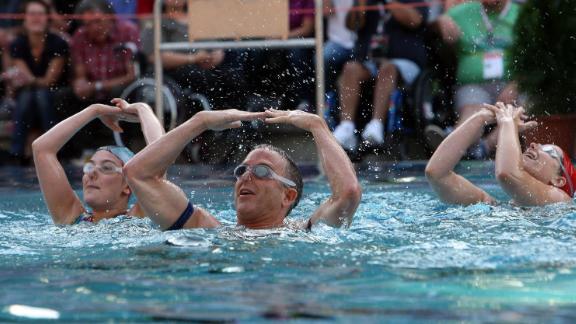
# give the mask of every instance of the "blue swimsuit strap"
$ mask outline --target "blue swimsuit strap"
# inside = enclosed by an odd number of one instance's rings
[[[74,225],[84,221],[89,222],[94,222],[93,215],[89,213],[81,213],[72,224]]]
[[[189,201],[187,206],[180,216],[173,225],[166,229],[167,230],[175,230],[182,229],[185,224],[192,215],[194,212],[194,208],[190,201]]]

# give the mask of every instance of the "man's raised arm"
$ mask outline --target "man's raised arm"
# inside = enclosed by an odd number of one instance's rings
[[[235,110],[224,110],[220,111],[200,112],[184,123],[149,145],[141,151],[125,165],[124,170],[130,186],[148,217],[165,229],[171,228],[180,218],[188,208],[188,199],[182,189],[164,178],[166,172],[189,142],[207,129],[218,130],[229,128],[239,127],[242,120],[252,120],[264,117],[262,113],[251,113]],[[188,228],[199,227],[214,227],[219,225],[218,221],[206,211],[194,206],[192,216],[180,227]]]
[[[314,114],[306,113],[302,111],[279,111],[274,109],[266,111],[266,123],[287,123],[312,133],[315,141],[319,157],[325,174],[328,179],[332,193],[329,199],[322,204],[314,213],[311,218],[311,224],[322,222],[334,227],[339,227],[343,224],[350,225],[352,221],[354,214],[361,200],[361,188],[356,176],[352,163],[342,148],[336,141],[323,119]]]

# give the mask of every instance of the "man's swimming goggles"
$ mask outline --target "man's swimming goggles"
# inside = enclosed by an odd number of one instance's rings
[[[84,174],[88,174],[96,170],[103,174],[110,175],[115,174],[113,173],[118,173],[122,174],[122,168],[118,166],[117,166],[111,162],[105,162],[100,165],[96,165],[95,163],[91,162],[86,162],[88,163],[84,164],[83,171]]]
[[[557,160],[560,166],[560,168],[564,177],[566,178],[566,182],[567,182],[570,188],[570,192],[573,194],[574,190],[570,175],[568,173],[565,167],[564,168],[563,158],[562,154],[558,152],[554,146],[550,144],[540,145],[540,149],[556,160]]]
[[[263,179],[274,179],[279,181],[285,185],[289,187],[296,187],[295,182],[279,175],[274,172],[269,166],[262,164],[258,164],[253,166],[249,166],[244,164],[241,164],[234,169],[234,176],[238,179],[248,171],[258,178]]]

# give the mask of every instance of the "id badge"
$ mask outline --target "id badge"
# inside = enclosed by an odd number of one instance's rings
[[[484,79],[501,79],[504,74],[504,63],[503,52],[499,51],[491,51],[493,52],[488,52],[484,54],[483,63],[483,75]]]

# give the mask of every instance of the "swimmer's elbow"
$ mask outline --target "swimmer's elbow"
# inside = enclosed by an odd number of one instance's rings
[[[344,194],[346,200],[350,202],[350,204],[355,206],[357,207],[360,203],[362,195],[362,190],[360,184],[357,182],[352,185],[349,186],[346,190]]]
[[[46,146],[42,144],[42,142],[41,138],[36,138],[38,139],[34,140],[31,146],[33,155],[37,156],[42,153],[43,149]]]
[[[145,174],[136,163],[133,163],[133,161],[130,161],[124,165],[123,169],[123,173],[129,185],[130,185],[139,180],[144,180],[145,176]]]
[[[341,209],[345,210],[350,213],[352,216],[359,205],[361,201],[362,195],[362,190],[360,185],[356,182],[347,186],[344,190],[340,193],[339,198]]]
[[[164,179],[164,173],[159,175],[154,172],[150,170],[140,163],[134,159],[131,159],[123,168],[123,174],[125,178],[130,186],[138,186],[139,183],[148,183],[160,181]]]
[[[425,171],[425,175],[428,181],[437,181],[444,177],[445,175],[442,169],[435,165],[429,162],[426,166]]]
[[[497,179],[500,183],[510,183],[514,182],[517,177],[514,174],[514,173],[508,170],[497,169],[495,172],[495,175]]]

